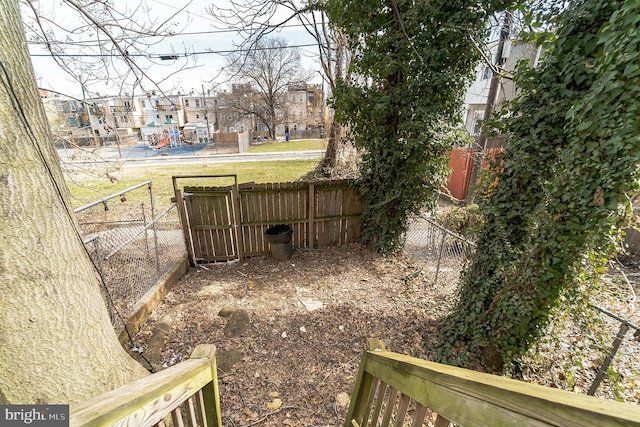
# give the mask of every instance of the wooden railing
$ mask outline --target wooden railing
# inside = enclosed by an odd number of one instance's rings
[[[471,426],[640,426],[640,407],[569,392],[422,360],[387,351],[379,340],[370,340],[370,350],[364,352],[346,420],[345,427],[388,426],[400,427],[404,426],[419,427],[425,425],[439,427],[447,427],[452,421],[457,427]]]
[[[198,345],[188,360],[176,365],[75,406],[71,406],[70,425],[91,427],[108,426],[155,426],[162,427],[172,422],[174,427],[187,426],[222,427],[221,421],[214,345]]]

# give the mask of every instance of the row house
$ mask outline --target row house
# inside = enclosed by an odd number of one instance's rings
[[[64,99],[57,95],[53,95],[48,91],[41,89],[40,94],[48,121],[51,129],[55,134],[69,136],[86,136],[92,134],[90,122],[89,110],[85,104],[79,100],[69,99]]]
[[[215,94],[210,93],[164,94],[151,91],[141,96],[114,96],[77,100],[52,97],[47,93],[40,93],[52,129],[61,131],[68,135],[105,137],[120,136],[140,136],[143,141],[150,141],[166,131],[180,131],[187,140],[203,142],[211,141],[214,132],[227,132],[264,131],[253,113],[257,95],[250,84],[233,84],[230,91],[222,91]],[[293,131],[321,128],[323,123],[324,101],[322,86],[303,83],[295,83],[289,85],[281,113],[281,123],[276,130],[277,136],[283,136],[287,128]]]
[[[324,98],[322,85],[316,84],[308,84],[304,82],[290,83],[288,89],[288,98],[285,104],[285,124],[280,127],[286,127],[293,131],[319,128],[323,126],[324,117]],[[284,134],[284,129],[280,133]]]
[[[182,97],[182,104],[185,117],[185,124],[183,128],[183,133],[185,138],[192,141],[204,142],[208,142],[212,140],[212,135],[215,129],[215,97],[211,96],[210,92],[206,94],[199,94],[193,91],[187,95]]]

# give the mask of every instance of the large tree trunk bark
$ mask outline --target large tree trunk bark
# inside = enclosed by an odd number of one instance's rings
[[[126,353],[119,343],[113,330],[99,290],[99,279],[83,244],[69,201],[69,197],[35,82],[21,22],[17,0],[3,0],[0,5],[0,195],[2,202],[0,206],[0,403],[75,403],[107,391],[146,374],[145,370]]]

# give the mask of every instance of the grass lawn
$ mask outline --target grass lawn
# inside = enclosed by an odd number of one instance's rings
[[[280,152],[291,151],[314,150],[325,150],[327,146],[327,141],[323,139],[314,139],[310,140],[298,140],[286,142],[276,142],[250,146],[248,150],[249,153]]]
[[[154,196],[158,207],[168,206],[173,195],[172,176],[193,175],[214,175],[237,174],[239,183],[254,181],[259,183],[295,181],[318,165],[319,160],[290,160],[284,161],[227,163],[176,165],[145,167],[126,167],[122,170],[109,174],[118,179],[113,182],[103,175],[104,171],[96,170],[94,175],[79,173],[65,176],[72,195],[72,204],[74,208],[99,200],[107,196],[148,180],[152,181]],[[187,179],[179,180],[178,184],[187,185],[200,185],[207,186],[230,185],[234,180],[217,178],[218,179]],[[141,189],[127,195],[127,200],[148,200],[147,193]]]

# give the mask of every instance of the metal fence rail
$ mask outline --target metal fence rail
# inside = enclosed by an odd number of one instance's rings
[[[103,296],[116,332],[119,333],[135,305],[155,283],[173,267],[186,254],[177,209],[175,204],[156,215],[151,183],[145,182],[79,208],[75,211],[80,225],[83,231],[85,245],[103,281]]]

